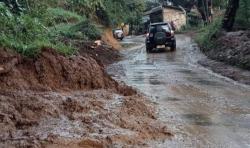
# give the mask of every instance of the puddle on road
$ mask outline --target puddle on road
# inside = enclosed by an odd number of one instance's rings
[[[202,79],[196,78],[188,78],[189,80],[197,83],[201,85],[217,86],[223,86],[221,84],[215,81]]]
[[[206,115],[202,114],[185,114],[181,116],[183,116],[183,117],[193,124],[201,126],[210,126],[214,123],[212,123],[210,118]]]
[[[173,85],[169,87],[169,90],[171,90],[173,94],[184,97],[188,97],[187,96],[194,98],[207,98],[209,97],[208,94],[199,88],[195,86],[191,85]]]
[[[165,83],[157,79],[149,79],[149,83],[152,85],[160,85],[165,84]]]
[[[176,71],[178,72],[191,75],[194,76],[196,73],[189,69],[184,69]]]
[[[239,127],[243,129],[245,129],[249,131],[250,127],[250,114],[238,114],[237,116],[229,114],[226,114],[222,116],[221,115],[221,119],[225,120],[224,121],[224,123],[221,123],[225,126],[230,126]]]
[[[182,99],[174,97],[169,97],[164,100],[169,101],[175,101],[173,102],[177,101],[181,101]]]

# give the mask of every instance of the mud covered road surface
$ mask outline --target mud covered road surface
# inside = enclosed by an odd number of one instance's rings
[[[145,49],[143,37],[133,37],[125,40],[124,42],[132,42],[141,43],[141,45],[127,50],[122,51],[125,57],[122,61],[110,66],[107,70],[116,80],[121,81],[137,89],[148,97],[151,101],[155,103],[158,109],[158,117],[165,122],[168,127],[174,135],[173,139],[162,142],[148,143],[154,147],[192,147],[249,148],[250,146],[250,87],[246,85],[240,84],[227,78],[223,77],[208,70],[197,64],[199,60],[206,58],[199,51],[198,47],[189,37],[182,35],[177,35],[177,52],[158,52],[147,54]]]

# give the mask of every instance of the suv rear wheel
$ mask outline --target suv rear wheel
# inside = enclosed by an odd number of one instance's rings
[[[176,51],[176,41],[174,41],[170,47],[170,51]]]
[[[175,51],[176,49],[176,45],[175,44],[171,46],[170,49],[171,51]]]
[[[147,53],[151,53],[153,48],[149,45],[146,46],[146,51]]]

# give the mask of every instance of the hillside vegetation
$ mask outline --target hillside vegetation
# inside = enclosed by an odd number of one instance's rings
[[[220,4],[224,6],[223,12],[226,12],[218,15],[214,18],[213,22],[203,27],[198,30],[198,34],[196,36],[196,40],[201,47],[203,52],[210,58],[214,60],[223,62],[227,64],[239,67],[245,69],[250,70],[250,55],[249,51],[250,45],[249,43],[250,39],[249,31],[250,27],[250,2],[247,0],[231,0],[227,2],[226,0],[222,0]]]
[[[115,27],[123,23],[135,24],[140,21],[140,17],[144,9],[144,2],[136,0],[128,1],[123,0],[119,1],[113,0],[47,0],[40,1],[38,0],[17,0],[13,1],[3,0],[0,3],[0,24],[1,22],[0,31],[1,34],[0,39],[0,46],[3,47],[13,49],[22,54],[28,56],[33,56],[37,54],[42,47],[50,47],[55,49],[59,52],[66,54],[72,54],[76,51],[75,47],[70,44],[65,44],[65,38],[70,40],[79,39],[86,41],[99,39],[102,33],[103,28],[108,27]]]
[[[213,2],[215,3],[214,8],[215,9],[220,9],[222,10],[216,13],[219,13],[215,15],[212,23],[209,24],[201,28],[200,33],[197,37],[198,43],[207,48],[213,46],[214,44],[213,40],[217,39],[216,38],[216,35],[225,28],[222,28],[225,26],[222,26],[223,20],[227,19],[227,18],[226,14],[220,12],[226,11],[226,8],[229,9],[232,7],[228,4],[228,0],[217,0]],[[250,28],[250,2],[247,0],[238,0],[239,4],[239,5],[237,8],[235,16],[232,18],[234,19],[233,21],[232,28],[228,30],[226,28],[226,31],[233,30],[233,31],[242,30],[246,30]],[[230,0],[232,1],[234,0]]]

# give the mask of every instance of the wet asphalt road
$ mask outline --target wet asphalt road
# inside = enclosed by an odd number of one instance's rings
[[[188,37],[184,35],[177,35],[177,52],[162,52],[158,51],[154,53],[147,54],[145,50],[144,41],[144,37],[131,37],[124,40],[128,43],[131,42],[141,44],[136,47],[121,51],[124,56],[123,60],[110,66],[107,70],[116,80],[125,82],[126,84],[134,87],[147,96],[150,100],[156,104],[158,111],[158,117],[165,122],[169,129],[175,135],[171,140],[151,142],[152,147],[175,147],[179,148],[186,147],[217,148],[250,148],[250,87],[245,85],[239,84],[226,78],[220,76],[198,65],[197,61],[205,57],[200,53],[195,43]]]

